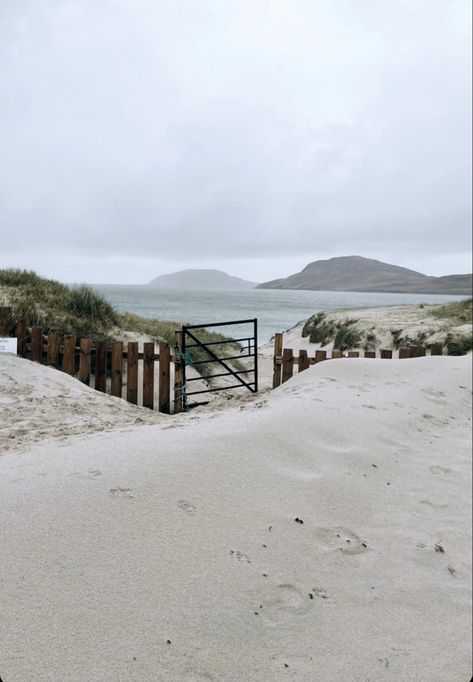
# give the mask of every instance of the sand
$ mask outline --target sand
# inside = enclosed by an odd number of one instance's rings
[[[226,409],[175,416],[155,415],[92,391],[66,375],[15,357],[0,356],[2,431],[9,434],[0,461],[1,536],[0,571],[0,676],[4,682],[162,681],[272,682],[282,680],[326,682],[410,681],[457,682],[470,679],[471,605],[471,357],[431,357],[407,360],[335,360],[315,365],[277,389]]]

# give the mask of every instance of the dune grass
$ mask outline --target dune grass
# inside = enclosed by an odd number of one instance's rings
[[[465,300],[452,302],[444,305],[438,306],[432,308],[432,315],[437,318],[450,320],[454,325],[469,324],[473,323],[473,299],[471,298]]]
[[[0,285],[12,311],[10,319],[2,321],[4,334],[13,327],[17,316],[25,317],[30,325],[37,325],[43,327],[44,334],[53,331],[65,336],[70,334],[78,337],[91,338],[95,341],[106,341],[110,344],[121,331],[133,332],[145,335],[157,342],[175,345],[175,333],[183,326],[181,321],[160,320],[142,317],[130,312],[119,314],[102,295],[85,285],[70,287],[54,280],[44,278],[31,271],[15,269],[0,270]],[[212,350],[220,357],[237,355],[241,353],[241,345],[237,342],[218,344],[230,338],[201,328],[198,335],[202,342],[213,342]],[[196,362],[211,360],[210,355],[201,349],[192,349],[192,359]],[[216,373],[209,363],[195,366],[201,375]],[[237,360],[231,363],[237,369],[244,369],[244,365]]]

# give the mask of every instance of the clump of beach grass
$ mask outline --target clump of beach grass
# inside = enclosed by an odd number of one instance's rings
[[[308,319],[303,328],[302,333],[303,338],[309,336],[309,341],[324,346],[332,342],[334,349],[341,350],[350,350],[360,346],[362,339],[362,333],[356,326],[358,320],[347,318],[343,320],[332,320],[327,318],[326,314],[322,312],[314,315]]]

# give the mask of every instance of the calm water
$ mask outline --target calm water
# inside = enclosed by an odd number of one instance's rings
[[[317,312],[338,308],[347,308],[393,305],[413,303],[440,303],[467,298],[463,296],[408,294],[274,290],[252,289],[240,291],[206,291],[160,290],[152,287],[133,285],[92,285],[120,312],[129,311],[150,318],[181,321],[191,324],[207,323],[254,318],[258,319],[259,344],[266,343],[276,332],[286,330]],[[248,332],[248,327],[239,329],[233,327],[234,335],[245,336]]]

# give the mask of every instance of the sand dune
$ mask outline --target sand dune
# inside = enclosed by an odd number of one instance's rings
[[[337,360],[316,365],[270,393],[222,411],[192,413],[176,417],[148,416],[154,423],[135,425],[145,411],[93,392],[66,376],[17,358],[0,359],[0,381],[11,393],[2,392],[1,410],[7,409],[8,450],[0,459],[1,537],[0,580],[0,675],[3,682],[164,681],[270,682],[284,680],[327,682],[402,680],[456,682],[469,679],[471,630],[470,493],[471,433],[471,360],[470,356],[390,360]],[[12,419],[23,414],[31,437],[16,444]],[[84,424],[84,434],[60,433],[60,423]],[[14,401],[27,365],[30,391]],[[86,414],[79,415],[77,405],[87,405]]]

